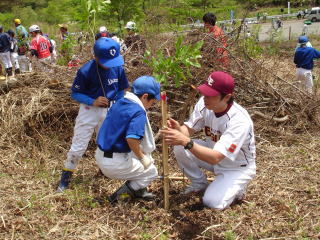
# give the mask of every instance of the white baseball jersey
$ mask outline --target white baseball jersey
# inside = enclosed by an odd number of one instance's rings
[[[196,105],[194,110],[189,120],[184,124],[196,131],[204,130],[208,146],[221,153],[226,157],[217,164],[221,167],[228,168],[233,168],[244,167],[255,162],[255,142],[253,128],[253,123],[247,111],[238,104],[234,102],[230,109],[223,115],[217,118],[213,111],[206,108],[204,104],[204,99],[202,96]]]

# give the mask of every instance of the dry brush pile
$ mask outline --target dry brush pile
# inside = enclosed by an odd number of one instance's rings
[[[181,197],[178,193],[187,182],[171,182],[171,211],[165,212],[162,208],[162,187],[160,181],[155,182],[151,188],[159,197],[153,202],[123,202],[114,207],[108,204],[105,197],[121,185],[120,181],[107,179],[98,174],[93,158],[95,146],[93,140],[86,156],[81,163],[70,190],[65,194],[56,194],[55,190],[61,167],[72,137],[74,120],[78,110],[78,105],[70,99],[70,88],[75,72],[58,66],[52,68],[52,72],[36,73],[19,77],[17,82],[2,87],[0,98],[0,126],[2,134],[0,140],[0,177],[2,181],[0,192],[0,239],[182,239],[260,239],[264,238],[297,239],[304,237],[315,239],[320,236],[319,209],[320,202],[319,185],[319,131],[319,95],[310,95],[298,89],[294,83],[294,67],[289,59],[251,59],[239,45],[237,35],[230,37],[228,50],[231,58],[230,66],[226,67],[219,65],[215,59],[214,46],[222,46],[208,35],[198,32],[187,34],[185,41],[191,43],[201,40],[205,41],[202,51],[201,69],[191,68],[193,78],[178,88],[170,84],[164,87],[168,94],[170,114],[181,122],[186,119],[198,97],[191,85],[197,85],[204,81],[212,70],[222,70],[230,72],[236,79],[236,101],[246,107],[253,118],[256,130],[258,155],[258,172],[257,177],[250,186],[246,200],[243,204],[234,206],[227,210],[219,213],[203,207],[199,197]],[[139,76],[152,73],[151,69],[142,61],[142,57],[127,53],[125,57],[127,74],[130,82]],[[158,48],[171,55],[174,51],[175,35],[166,35],[148,39],[148,45],[154,50]],[[159,108],[151,111],[152,124],[156,133],[160,124]],[[171,155],[170,164],[171,175],[181,175]],[[160,167],[160,152],[156,152],[156,158]]]

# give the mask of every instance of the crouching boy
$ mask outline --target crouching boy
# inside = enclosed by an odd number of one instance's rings
[[[151,154],[155,149],[155,143],[151,127],[146,112],[157,100],[160,100],[160,85],[152,76],[142,76],[134,81],[132,87],[132,92],[127,92],[123,98],[115,103],[108,112],[107,116],[102,125],[98,135],[98,146],[95,157],[98,165],[104,175],[113,179],[121,179],[127,181],[116,192],[109,197],[109,201],[112,203],[116,202],[123,193],[128,194],[132,197],[146,198],[149,199],[155,196],[145,188],[159,175],[153,161]]]

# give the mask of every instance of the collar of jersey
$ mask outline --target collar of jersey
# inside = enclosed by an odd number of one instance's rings
[[[215,116],[218,118],[226,114],[229,110],[233,104],[234,103],[230,103],[230,105],[229,103],[225,111],[219,113],[215,113]]]

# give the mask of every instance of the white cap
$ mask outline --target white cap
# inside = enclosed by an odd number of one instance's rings
[[[107,28],[105,26],[101,26],[99,29],[99,31],[100,33],[105,32],[107,32]]]
[[[40,31],[40,27],[37,25],[32,25],[31,27],[30,25],[29,32],[31,32]]]
[[[127,23],[125,27],[125,29],[135,30],[136,29],[136,25],[135,22],[131,21],[127,22]]]

